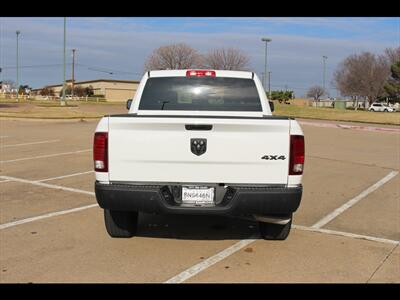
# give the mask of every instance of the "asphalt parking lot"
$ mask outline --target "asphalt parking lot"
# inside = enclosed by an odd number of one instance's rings
[[[96,204],[94,193],[94,174],[92,170],[92,137],[97,121],[51,121],[5,120],[1,122],[0,144],[0,282],[213,282],[400,282],[400,153],[400,133],[397,129],[392,131],[379,131],[323,126],[308,120],[302,126],[306,139],[306,162],[303,180],[304,190],[301,206],[294,216],[294,227],[286,241],[265,241],[258,237],[257,223],[250,221],[219,217],[157,216],[140,214],[138,236],[130,239],[112,239],[106,233],[103,220],[103,211]]]

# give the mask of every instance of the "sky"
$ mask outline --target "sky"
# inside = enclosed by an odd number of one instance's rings
[[[231,47],[242,49],[250,58],[250,69],[258,74],[261,80],[265,61],[265,44],[260,38],[267,37],[273,39],[268,45],[268,69],[271,73],[271,90],[286,89],[295,91],[296,96],[304,96],[309,86],[323,84],[323,56],[327,56],[326,65],[326,83],[330,96],[335,97],[339,95],[332,82],[333,74],[339,63],[349,55],[366,51],[381,55],[385,48],[400,47],[400,17],[390,17],[264,17],[241,18],[237,17],[132,17],[128,18],[104,17],[67,17],[67,79],[71,79],[72,49],[76,48],[75,80],[110,79],[139,80],[143,74],[144,62],[153,50],[161,46],[176,43],[186,43],[203,54],[214,48]],[[63,18],[15,17],[0,17],[0,80],[16,80],[16,30],[20,30],[19,48],[20,82],[34,88],[61,83],[63,79]]]

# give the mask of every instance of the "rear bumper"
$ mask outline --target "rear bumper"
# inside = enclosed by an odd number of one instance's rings
[[[187,207],[176,203],[171,193],[165,192],[168,191],[165,185],[144,185],[122,184],[102,184],[95,181],[95,192],[97,201],[100,207],[111,210],[126,211],[137,211],[149,213],[170,214],[192,214],[237,215],[255,215],[288,214],[296,211],[300,204],[302,193],[302,186],[293,187],[273,187],[267,186],[263,187],[235,186],[230,186],[225,193],[221,202],[215,206],[209,207]]]

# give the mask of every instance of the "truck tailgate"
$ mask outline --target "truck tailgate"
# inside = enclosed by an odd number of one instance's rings
[[[109,180],[121,182],[161,182],[192,183],[287,184],[288,176],[289,152],[289,134],[290,120],[286,119],[260,118],[236,118],[156,117],[132,117],[114,116],[109,118]],[[202,155],[195,155],[191,149],[191,139],[207,139],[207,150]],[[212,125],[212,130],[188,130],[184,125],[197,125]],[[266,156],[269,158],[276,156],[269,159],[261,159]]]

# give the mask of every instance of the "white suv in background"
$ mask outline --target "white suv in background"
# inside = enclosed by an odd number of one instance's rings
[[[392,107],[388,106],[388,105],[383,103],[379,103],[375,102],[376,103],[372,103],[372,104],[368,109],[369,111],[376,112],[380,111],[383,112],[393,112],[396,110]]]

